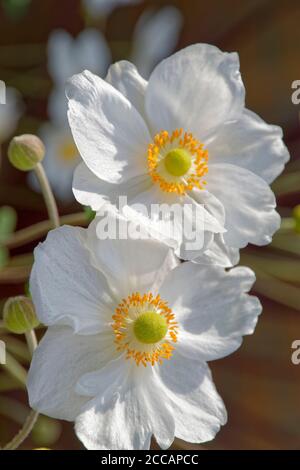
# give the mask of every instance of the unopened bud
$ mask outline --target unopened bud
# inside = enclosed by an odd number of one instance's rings
[[[24,296],[16,296],[8,299],[4,305],[3,316],[4,325],[10,332],[18,334],[22,334],[27,332],[39,325],[39,321],[37,318],[35,311],[34,306],[31,300]]]
[[[11,141],[9,145],[8,152],[8,157],[12,165],[16,168],[22,171],[29,171],[33,169],[37,164],[43,160],[45,153],[45,148],[43,143],[37,136],[29,134],[25,134],[23,135],[14,137]]]

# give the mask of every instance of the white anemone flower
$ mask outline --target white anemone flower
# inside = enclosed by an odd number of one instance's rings
[[[77,435],[87,449],[148,449],[153,435],[161,448],[170,447],[175,436],[186,441],[197,443],[211,440],[226,421],[226,409],[215,388],[207,362],[229,355],[241,345],[242,336],[253,332],[261,309],[258,299],[247,294],[254,281],[253,271],[243,267],[233,268],[230,272],[215,266],[204,267],[192,262],[179,264],[171,249],[156,240],[122,240],[114,239],[99,240],[95,235],[95,222],[87,229],[65,226],[50,232],[45,242],[37,246],[30,285],[33,300],[40,320],[49,327],[34,354],[29,373],[28,384],[30,405],[42,413],[55,418],[74,421]]]
[[[84,5],[91,16],[100,17],[105,17],[110,15],[115,8],[122,6],[133,4],[138,4],[143,0],[83,0]]]
[[[72,77],[67,86],[69,105],[68,117],[72,132],[83,161],[76,170],[73,185],[74,194],[78,201],[98,211],[107,199],[114,204],[120,194],[127,196],[129,205],[138,203],[150,209],[151,204],[174,202],[193,205],[205,205],[206,210],[217,223],[214,228],[211,220],[207,230],[218,234],[214,241],[218,246],[219,253],[231,251],[236,259],[239,249],[250,243],[261,245],[269,243],[274,232],[279,228],[280,218],[275,209],[276,201],[269,185],[282,170],[289,154],[282,140],[282,131],[279,127],[266,124],[260,117],[245,108],[245,92],[239,70],[239,61],[237,53],[224,53],[214,46],[203,44],[196,44],[188,47],[161,62],[152,73],[148,82],[141,77],[134,66],[126,61],[111,65],[105,82],[88,71]],[[226,234],[222,235],[219,226],[225,226]]]

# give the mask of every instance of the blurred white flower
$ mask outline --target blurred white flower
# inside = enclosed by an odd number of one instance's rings
[[[51,33],[48,44],[48,68],[55,85],[49,100],[49,112],[50,118],[56,122],[66,126],[67,102],[65,95],[65,82],[73,75],[87,69],[100,76],[104,76],[106,73],[111,60],[110,50],[104,37],[99,31],[92,29],[86,29],[79,34],[77,38],[73,38],[69,33],[63,30],[57,30]]]
[[[179,264],[172,251],[156,240],[98,240],[95,231],[96,220],[86,229],[65,226],[49,233],[46,241],[35,249],[35,260],[30,282],[30,289],[40,321],[49,328],[34,354],[29,373],[28,384],[29,400],[32,408],[52,417],[76,422],[76,433],[87,449],[149,449],[152,434],[161,448],[170,447],[175,436],[186,441],[196,443],[210,441],[226,421],[226,409],[215,388],[207,362],[226,356],[240,347],[243,335],[252,334],[261,310],[258,299],[247,294],[254,281],[254,274],[248,268],[238,267],[228,272],[218,267],[203,267],[191,262]]]
[[[18,121],[22,114],[23,108],[21,97],[18,91],[12,88],[8,87],[3,94],[5,98],[6,103],[0,103],[0,144],[10,137],[14,131],[17,126]]]
[[[91,16],[98,17],[105,17],[109,15],[116,7],[124,5],[137,4],[143,0],[83,0],[84,5]]]
[[[75,199],[71,191],[74,168],[78,165],[80,158],[78,151],[69,128],[64,126],[57,126],[53,124],[47,123],[40,128],[39,134],[46,148],[46,153],[43,162],[44,167],[54,193],[58,199],[66,203],[70,203]],[[33,189],[40,192],[40,186],[37,180],[34,172],[30,172],[28,181]]]
[[[238,258],[238,250],[250,243],[261,245],[269,243],[274,232],[279,228],[280,218],[275,209],[276,201],[269,185],[283,169],[289,154],[282,140],[282,129],[267,124],[255,114],[245,108],[245,92],[239,69],[239,59],[236,53],[223,53],[216,47],[204,44],[197,44],[186,48],[163,61],[156,67],[148,82],[141,77],[134,65],[124,61],[111,65],[105,82],[87,71],[72,78],[67,85],[69,104],[68,116],[73,135],[83,161],[75,171],[73,190],[78,201],[98,211],[107,199],[113,204],[119,195],[127,195],[129,205],[142,204],[151,214],[151,204],[174,203],[196,207],[205,205],[205,248],[214,251],[213,245],[209,246],[213,239],[224,265],[233,264]],[[184,240],[179,249],[179,256],[186,259],[196,258],[201,253],[193,252],[186,253]],[[150,229],[153,221],[149,216],[147,223]],[[223,235],[221,227],[227,230]]]
[[[72,180],[74,170],[78,163],[79,156],[70,131],[67,120],[67,100],[65,94],[65,82],[70,76],[87,68],[91,69],[97,74],[104,76],[110,62],[110,51],[102,34],[92,29],[85,29],[77,38],[73,38],[70,34],[62,30],[56,30],[50,35],[48,46],[48,64],[49,72],[54,82],[54,89],[49,98],[48,111],[51,121],[40,129],[40,135],[46,146],[46,155],[43,163],[51,185],[57,198],[66,203],[71,202],[74,198],[72,191]],[[30,173],[28,177],[29,183],[33,189],[40,191],[39,185],[34,174]]]
[[[133,34],[133,48],[131,56],[131,60],[136,66],[139,72],[144,78],[148,78],[156,65],[162,60],[171,54],[175,49],[183,23],[183,18],[180,10],[172,6],[167,6],[156,10],[148,9],[143,13],[139,19]]]

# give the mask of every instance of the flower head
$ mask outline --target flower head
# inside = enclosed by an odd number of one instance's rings
[[[186,259],[197,258],[204,253],[207,260],[211,259],[211,253],[215,253],[219,263],[231,266],[238,258],[238,250],[250,243],[261,245],[269,243],[273,234],[279,228],[279,216],[275,210],[276,202],[269,185],[282,170],[290,155],[282,141],[282,130],[278,127],[268,125],[256,115],[245,108],[245,92],[239,71],[238,55],[234,53],[224,53],[215,47],[204,44],[197,44],[182,50],[160,63],[151,74],[148,82],[141,77],[134,66],[128,62],[120,62],[111,66],[105,82],[87,71],[73,77],[66,86],[69,103],[68,116],[73,135],[84,163],[80,164],[75,172],[73,191],[79,202],[99,210],[108,199],[114,205],[119,195],[126,195],[130,206],[140,203],[148,208],[153,204],[171,203],[175,201],[182,205],[205,206],[205,223],[206,241],[201,252],[187,253],[185,239],[178,245],[177,254]],[[150,228],[153,222],[150,216],[146,223]]]
[[[78,437],[88,449],[148,449],[152,434],[163,449],[169,447],[175,436],[190,442],[200,442],[212,439],[226,419],[226,410],[215,388],[206,361],[217,359],[228,355],[240,346],[243,335],[252,333],[261,309],[259,300],[247,294],[254,281],[254,274],[247,268],[235,268],[228,272],[221,268],[212,266],[204,267],[192,262],[178,263],[171,249],[155,240],[99,240],[96,235],[96,220],[86,229],[64,227],[50,232],[46,240],[35,249],[35,260],[30,283],[32,297],[40,320],[49,327],[34,355],[29,374],[28,388],[31,407],[49,416],[74,421]]]

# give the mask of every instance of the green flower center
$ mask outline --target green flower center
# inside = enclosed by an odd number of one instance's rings
[[[153,311],[149,311],[142,314],[135,320],[133,328],[134,333],[137,339],[142,343],[149,344],[153,344],[158,342],[164,338],[168,330],[168,325],[166,319],[161,315]]]
[[[165,168],[171,175],[180,177],[187,173],[191,166],[191,158],[190,153],[186,150],[182,148],[176,148],[168,152],[164,160]]]

